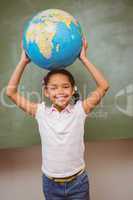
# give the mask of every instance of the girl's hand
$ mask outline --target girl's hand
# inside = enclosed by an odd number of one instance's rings
[[[31,60],[29,58],[26,54],[25,50],[24,52],[22,41],[21,42],[21,47],[22,51],[20,60],[26,65],[29,63],[30,63]]]
[[[85,58],[86,58],[86,54],[88,46],[87,40],[85,36],[84,35],[82,39],[83,43],[82,47],[79,58],[82,60]]]
[[[30,64],[30,59],[29,58],[26,54],[24,50],[25,49],[22,49],[21,58],[20,57],[21,62],[23,62],[26,66],[29,62]]]

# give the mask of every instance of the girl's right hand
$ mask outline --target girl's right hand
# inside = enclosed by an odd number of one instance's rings
[[[22,51],[20,61],[22,61],[26,66],[29,62],[30,63],[31,60],[29,58],[26,54],[23,48]]]
[[[21,47],[22,51],[20,61],[22,61],[26,66],[29,62],[30,64],[30,60],[31,61],[23,48],[23,45],[21,40]]]

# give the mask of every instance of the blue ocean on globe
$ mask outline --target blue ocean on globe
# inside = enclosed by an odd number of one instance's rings
[[[51,70],[57,68],[63,68],[68,66],[72,64],[76,59],[79,55],[82,47],[82,32],[81,27],[78,21],[73,16],[66,12],[62,10],[56,9],[49,9],[41,12],[34,16],[25,24],[22,41],[23,42],[23,46],[26,53],[33,63],[34,63],[38,66],[47,70]]]

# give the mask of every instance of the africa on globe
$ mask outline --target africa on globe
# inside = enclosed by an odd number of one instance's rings
[[[34,16],[26,23],[24,28],[22,40],[23,44],[23,47],[26,53],[33,63],[34,63],[38,66],[45,69],[50,70],[57,68],[63,68],[68,66],[72,64],[76,59],[78,57],[82,47],[82,32],[81,27],[78,21],[73,16],[66,12],[62,10],[56,9],[49,9],[41,12]]]

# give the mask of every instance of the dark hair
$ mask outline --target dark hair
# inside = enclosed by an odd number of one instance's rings
[[[73,75],[68,71],[62,68],[63,69],[54,69],[47,73],[47,75],[43,78],[42,83],[45,87],[46,87],[49,81],[51,76],[55,74],[62,74],[67,76],[73,88],[74,86],[75,88],[75,93],[73,95],[74,99],[74,103],[76,103],[80,98],[80,96],[77,90],[77,87],[75,87],[75,81]]]

